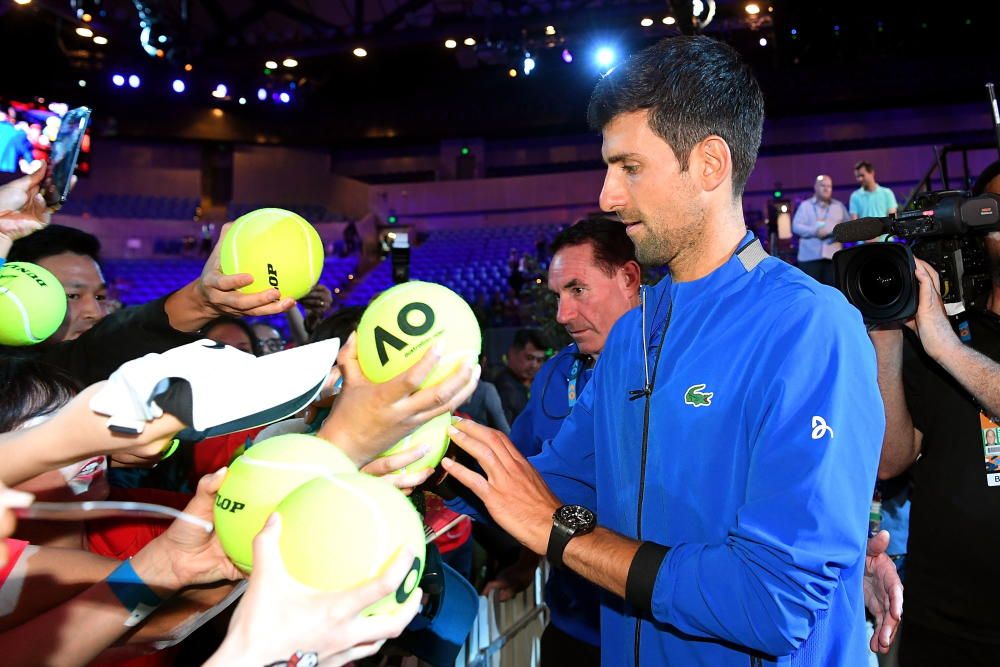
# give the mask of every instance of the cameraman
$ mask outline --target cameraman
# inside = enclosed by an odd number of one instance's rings
[[[984,242],[992,270],[992,288],[985,310],[971,308],[964,313],[960,340],[945,314],[935,269],[917,259],[916,277],[919,283],[919,306],[915,317],[902,328],[877,329],[870,334],[877,352],[879,383],[886,411],[886,430],[879,470],[880,480],[895,477],[912,466],[913,490],[907,562],[906,601],[906,630],[902,633],[900,665],[1000,665],[1000,625],[994,620],[997,600],[987,580],[1000,552],[1000,533],[992,528],[1000,513],[1000,474],[988,472],[994,452],[987,449],[987,433],[1000,427],[1000,279],[1000,233],[991,233]],[[995,163],[980,177],[974,192],[1000,192],[1000,163]]]

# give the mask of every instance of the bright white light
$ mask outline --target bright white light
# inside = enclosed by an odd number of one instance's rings
[[[86,80],[81,79],[78,82],[79,87],[86,87],[87,83]]]
[[[598,65],[605,68],[611,66],[615,60],[615,52],[610,47],[601,47],[595,54],[595,59]]]
[[[754,3],[748,3],[745,7],[746,13],[750,15],[756,15],[760,13],[760,8],[758,4]]]
[[[358,47],[353,50],[353,54],[357,57],[362,58],[367,56],[368,52],[363,47]]]
[[[564,49],[561,54],[564,62],[568,64],[573,62],[573,55],[568,49]]]
[[[445,48],[452,49],[456,48],[457,44],[456,40],[452,39],[447,39],[444,44]]]
[[[293,68],[298,65],[298,61],[293,58],[286,58],[282,63],[285,67],[289,68]]]
[[[653,19],[649,18],[643,18],[639,24],[643,27],[648,27],[652,26],[654,22]]]
[[[237,100],[240,105],[244,105],[248,102],[247,101],[245,97],[241,97]]]
[[[545,34],[549,36],[555,35],[556,34],[556,30],[554,26],[550,25],[548,25],[545,29]]]
[[[272,69],[272,70],[277,68],[279,64],[275,61],[273,60],[269,60],[265,62],[265,68]]]
[[[125,84],[125,79],[123,75],[119,74],[115,74],[112,78],[113,85],[120,87]]]
[[[82,27],[78,27],[75,31],[77,35],[88,38],[93,37],[94,33],[90,28]]]
[[[463,43],[467,46],[475,46],[476,44],[476,40],[472,37],[467,37],[464,41]]]
[[[184,81],[180,79],[175,79],[172,83],[172,88],[174,92],[179,94],[184,92],[186,89],[186,85]]]
[[[763,46],[767,46],[768,42],[767,38],[761,37],[759,41],[760,46],[765,47]]]
[[[667,16],[662,19],[662,23],[666,25],[673,25],[676,23],[676,19],[671,16]]]
[[[134,74],[129,76],[128,81],[129,86],[133,88],[138,88],[141,84],[141,78],[137,75]]]
[[[212,96],[219,99],[227,97],[228,93],[228,89],[225,85],[220,83],[216,87],[212,92]]]
[[[279,96],[279,98],[282,103],[286,103],[286,104],[290,102],[290,95],[286,92],[281,92]]]
[[[107,45],[109,42],[108,38],[99,35],[93,37],[93,42],[98,45]]]
[[[19,5],[26,5],[30,4],[31,0],[15,0],[15,3]]]
[[[526,53],[523,63],[523,71],[526,77],[535,69],[535,60],[531,57],[530,53]]]
[[[263,88],[259,88],[257,92],[257,96],[258,100],[263,101],[265,101],[267,97],[267,93],[265,89]]]

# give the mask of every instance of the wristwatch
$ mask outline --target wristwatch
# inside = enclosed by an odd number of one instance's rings
[[[563,554],[567,545],[572,538],[592,532],[597,524],[596,515],[590,510],[580,505],[562,505],[553,515],[553,525],[547,548],[547,558],[552,566],[556,568],[563,568]]]

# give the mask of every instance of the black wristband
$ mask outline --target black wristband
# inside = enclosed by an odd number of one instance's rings
[[[653,542],[646,541],[641,543],[631,563],[627,577],[625,599],[633,607],[643,615],[651,613],[653,590],[660,567],[670,548]]]

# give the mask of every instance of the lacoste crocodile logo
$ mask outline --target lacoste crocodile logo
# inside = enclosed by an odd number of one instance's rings
[[[685,394],[684,399],[685,404],[691,405],[695,407],[703,407],[712,405],[710,404],[715,392],[704,392],[706,384],[697,384],[688,388]]]

